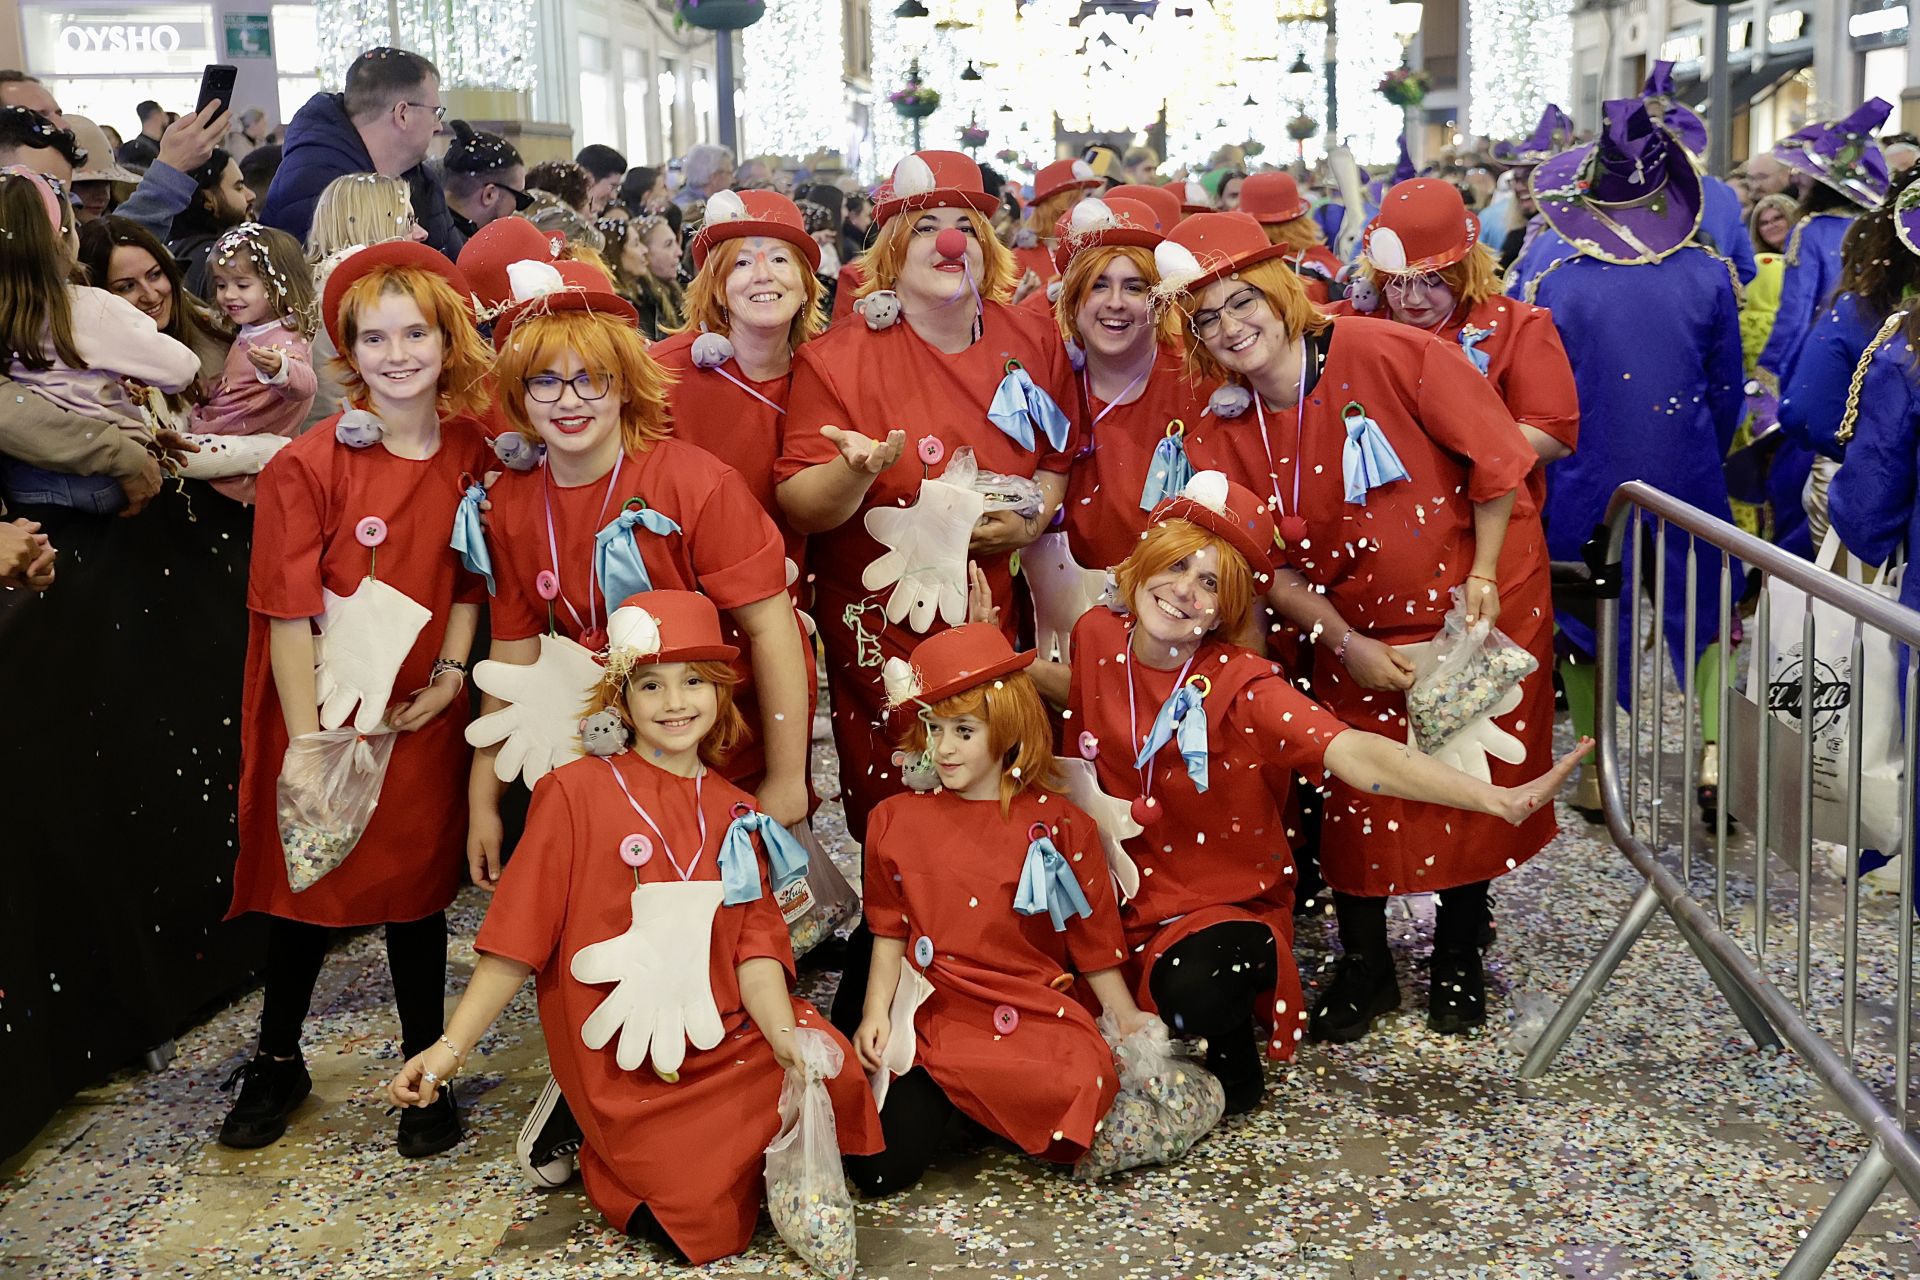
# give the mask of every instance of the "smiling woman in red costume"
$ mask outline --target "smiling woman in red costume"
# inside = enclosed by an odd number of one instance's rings
[[[1317,312],[1256,223],[1241,213],[1190,217],[1158,253],[1163,280],[1182,291],[1188,354],[1203,371],[1246,385],[1255,421],[1284,459],[1275,492],[1286,556],[1270,601],[1317,641],[1314,694],[1348,724],[1405,738],[1404,692],[1412,685],[1415,659],[1399,647],[1429,642],[1439,630],[1458,590],[1470,622],[1485,620],[1526,638],[1549,619],[1548,575],[1535,513],[1514,506],[1537,455],[1486,379],[1455,348],[1409,326],[1358,317],[1329,318]],[[1463,1032],[1485,1020],[1481,951],[1491,938],[1486,883],[1543,848],[1556,829],[1550,804],[1519,826],[1386,799],[1337,782],[1326,805],[1321,868],[1334,893],[1344,951],[1334,979],[1315,1004],[1312,1031],[1321,1039],[1356,1040],[1401,999],[1385,932],[1385,900],[1393,893],[1439,892],[1428,1024],[1445,1033]],[[1498,725],[1485,715],[1446,744],[1460,767],[1513,785],[1538,768],[1550,752],[1551,715],[1523,720],[1508,713]],[[1511,521],[1527,553],[1521,563],[1502,560]]]
[[[1004,304],[1015,267],[987,221],[995,200],[983,191],[978,166],[959,152],[925,152],[903,159],[875,213],[883,230],[861,262],[865,278],[862,319],[833,329],[799,349],[784,427],[778,498],[794,530],[812,536],[812,575],[830,685],[834,731],[849,830],[858,841],[874,803],[902,789],[882,725],[884,698],[879,668],[888,656],[905,659],[919,638],[965,620],[969,557],[978,563],[1009,627],[1013,616],[1009,555],[1037,539],[1059,506],[1076,440],[1072,375],[1064,349],[1048,318]],[[1040,493],[1036,508],[987,510],[980,491],[951,470],[962,447],[970,449],[980,471],[1034,480]]]
[[[1098,790],[1068,789],[1125,851],[1114,857],[1129,951],[1128,976],[1142,1009],[1157,1011],[1175,1031],[1207,1039],[1207,1065],[1225,1086],[1229,1114],[1256,1106],[1264,1083],[1255,1020],[1266,1029],[1269,1057],[1291,1059],[1304,1032],[1306,1013],[1292,953],[1295,875],[1281,794],[1269,787],[1270,765],[1379,797],[1400,796],[1457,806],[1504,827],[1545,806],[1580,754],[1572,753],[1543,778],[1507,788],[1464,776],[1377,733],[1356,731],[1302,694],[1272,663],[1223,639],[1242,630],[1267,579],[1276,530],[1265,500],[1217,472],[1200,472],[1181,492],[1158,505],[1150,529],[1115,574],[1125,616],[1102,607],[1087,611],[1073,631],[1069,703],[1077,753],[1089,762]]]

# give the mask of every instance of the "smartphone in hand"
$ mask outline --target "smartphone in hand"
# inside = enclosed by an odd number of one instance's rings
[[[196,112],[204,111],[211,101],[218,100],[224,108],[231,108],[233,93],[237,76],[237,68],[233,65],[207,64],[204,68],[195,109]]]

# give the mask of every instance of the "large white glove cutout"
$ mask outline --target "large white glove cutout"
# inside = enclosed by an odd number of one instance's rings
[[[179,456],[175,474],[186,478],[208,480],[255,475],[283,448],[292,442],[290,438],[273,434],[239,435],[188,433],[183,438],[199,446],[199,452]]]
[[[353,724],[361,733],[372,734],[383,723],[401,666],[432,612],[390,585],[369,577],[350,596],[342,597],[324,588],[320,632],[315,641],[315,690],[321,728],[338,729],[359,703]]]
[[[1511,688],[1485,713],[1463,726],[1437,750],[1430,753],[1431,758],[1483,782],[1491,782],[1488,756],[1514,766],[1523,762],[1527,755],[1526,745],[1494,723],[1495,719],[1512,713],[1523,701],[1525,680]],[[1430,671],[1435,663],[1431,641],[1397,647],[1415,664],[1416,679]]]
[[[502,743],[494,764],[495,777],[506,783],[521,775],[530,789],[545,773],[582,755],[578,730],[583,708],[605,671],[585,648],[564,636],[544,634],[539,637],[539,655],[533,664],[511,664],[486,659],[473,668],[473,682],[484,692],[511,704],[470,721],[464,734],[469,745],[482,748]]]
[[[1107,570],[1082,568],[1073,558],[1065,533],[1051,532],[1043,535],[1021,552],[1022,573],[1028,578],[1034,599],[1036,619],[1036,650],[1041,656],[1065,660],[1069,653],[1071,629],[1083,614],[1098,603],[1106,588]]]
[[[889,1037],[880,1068],[868,1075],[877,1110],[883,1107],[892,1081],[911,1070],[915,1060],[916,1048],[915,1018],[919,1007],[932,995],[933,987],[919,970],[903,962],[889,1012]]]
[[[1125,903],[1137,895],[1141,880],[1137,865],[1125,849],[1123,842],[1141,834],[1144,829],[1133,817],[1130,802],[1109,795],[1101,789],[1094,764],[1085,759],[1056,756],[1055,763],[1062,776],[1069,800],[1096,820],[1119,901]]]
[[[893,585],[884,612],[889,623],[905,622],[914,632],[925,634],[937,615],[950,626],[966,621],[968,586],[968,553],[972,532],[985,510],[985,497],[974,489],[942,479],[924,479],[913,507],[878,506],[869,510],[864,519],[868,533],[889,549],[864,568],[861,583],[871,592]]]
[[[585,1020],[580,1033],[587,1049],[600,1050],[619,1032],[616,1060],[623,1070],[636,1070],[651,1056],[653,1068],[663,1079],[676,1080],[689,1041],[700,1051],[715,1047],[723,1037],[723,1025],[708,982],[713,918],[722,901],[723,885],[717,880],[639,884],[631,894],[632,925],[623,935],[581,948],[570,961],[571,976],[584,984],[618,984]]]

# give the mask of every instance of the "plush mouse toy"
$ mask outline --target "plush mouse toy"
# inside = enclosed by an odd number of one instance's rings
[[[899,320],[901,313],[900,301],[896,292],[882,289],[854,302],[854,308],[864,319],[870,330],[887,329]]]
[[[899,769],[902,783],[914,792],[931,792],[939,786],[938,776],[930,753],[924,752],[910,753],[900,750],[892,752],[892,762]]]
[[[490,441],[493,451],[503,465],[514,471],[529,471],[539,466],[545,455],[545,446],[528,441],[516,431],[507,431]]]
[[[588,754],[598,756],[613,756],[625,750],[629,741],[629,731],[616,713],[610,708],[604,708],[581,720],[580,733],[583,749]]]
[[[379,418],[369,411],[351,408],[344,411],[335,426],[336,440],[353,448],[365,448],[377,443],[384,433],[384,427]]]

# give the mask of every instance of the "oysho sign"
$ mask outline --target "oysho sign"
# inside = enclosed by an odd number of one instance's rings
[[[57,76],[196,74],[205,62],[215,61],[211,5],[119,6],[97,9],[76,5],[27,4],[22,6],[30,70]]]
[[[61,28],[58,38],[64,48],[72,53],[139,52],[175,53],[183,44],[180,28],[170,24],[125,25],[119,24],[73,23]]]

